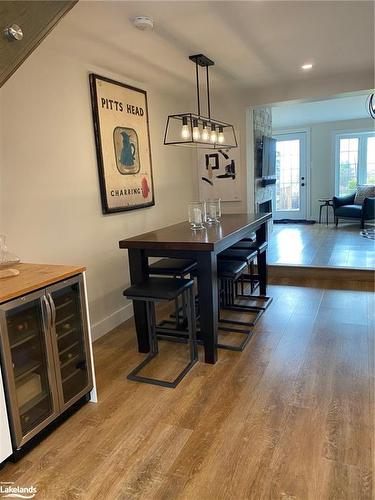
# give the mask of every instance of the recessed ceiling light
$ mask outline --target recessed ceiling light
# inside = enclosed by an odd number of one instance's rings
[[[310,62],[309,64],[305,64],[300,67],[304,70],[308,70],[312,68],[313,66]]]

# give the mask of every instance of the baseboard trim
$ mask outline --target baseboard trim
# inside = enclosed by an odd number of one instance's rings
[[[307,266],[274,264],[276,265],[268,265],[269,273],[269,279],[270,283],[291,284],[299,284],[303,280],[307,280],[311,279],[318,280],[336,280],[342,282],[358,281],[367,283],[373,285],[375,281],[375,270],[354,268],[330,267]]]
[[[92,338],[93,342],[108,333],[115,328],[132,317],[133,315],[133,308],[131,302],[120,309],[114,312],[100,321],[96,323],[91,326]]]

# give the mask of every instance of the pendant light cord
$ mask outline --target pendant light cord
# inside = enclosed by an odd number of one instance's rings
[[[198,116],[200,116],[200,96],[199,79],[199,72],[198,63],[196,60],[196,76],[197,94],[197,100],[198,112]]]
[[[211,112],[210,99],[210,95],[209,78],[209,68],[207,64],[206,69],[206,76],[207,94],[207,98],[208,114],[209,120],[211,117]]]

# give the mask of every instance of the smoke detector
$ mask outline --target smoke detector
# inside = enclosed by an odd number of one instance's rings
[[[145,16],[137,16],[132,21],[134,26],[138,29],[142,31],[150,31],[153,29],[154,25],[154,21],[151,17]]]

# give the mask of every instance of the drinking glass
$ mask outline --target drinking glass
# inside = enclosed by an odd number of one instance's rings
[[[205,202],[192,202],[188,204],[188,210],[189,222],[193,230],[194,229],[203,229],[206,221],[206,209]]]
[[[6,268],[16,264],[20,262],[20,258],[8,250],[6,243],[6,236],[0,234],[0,268]]]
[[[213,199],[215,200],[210,200],[206,201],[206,205],[207,221],[211,223],[215,223],[220,221],[221,215],[221,199]]]

